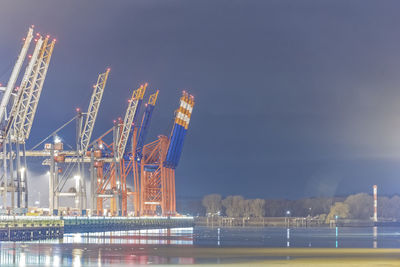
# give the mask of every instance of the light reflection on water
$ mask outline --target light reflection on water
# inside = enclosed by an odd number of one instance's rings
[[[400,228],[349,228],[272,228],[213,228],[198,227],[194,228],[160,229],[112,232],[79,234],[66,234],[61,240],[52,240],[25,242],[0,242],[0,265],[39,266],[95,266],[119,264],[123,265],[136,264],[183,264],[204,263],[205,260],[186,256],[180,257],[157,256],[154,252],[159,248],[168,246],[176,248],[179,253],[179,247],[314,247],[373,247],[400,248]],[[221,259],[207,258],[207,263],[218,263]]]

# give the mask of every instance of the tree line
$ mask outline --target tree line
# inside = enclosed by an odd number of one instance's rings
[[[365,192],[344,197],[335,197],[305,198],[296,200],[276,199],[246,199],[242,196],[228,196],[225,198],[218,194],[205,195],[202,200],[202,204],[205,210],[205,215],[212,216],[219,215],[237,218],[242,217],[282,217],[286,216],[301,217],[317,217],[328,222],[337,218],[344,219],[370,219],[373,215],[373,197]],[[400,218],[400,196],[396,195],[392,197],[378,197],[378,217],[389,219]]]
[[[265,199],[246,199],[241,196],[229,196],[222,200],[222,196],[217,194],[212,194],[204,197],[202,201],[203,206],[206,208],[206,215],[210,216],[217,215],[221,215],[223,211],[223,213],[227,215],[225,216],[237,218],[242,217],[264,217],[265,213]]]

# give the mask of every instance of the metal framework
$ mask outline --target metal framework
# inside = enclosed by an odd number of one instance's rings
[[[80,154],[84,153],[87,151],[95,123],[105,87],[110,69],[108,68],[105,73],[99,74],[97,82],[94,86],[94,90],[92,94],[88,110],[85,123],[82,132],[80,140]]]
[[[132,168],[132,163],[128,157],[124,157],[126,153],[126,148],[133,124],[137,115],[147,87],[147,84],[141,86],[133,92],[131,97],[128,101],[128,106],[125,114],[124,121],[120,120],[116,121],[114,127],[97,140],[97,148],[102,147],[112,159],[112,163],[108,164],[103,161],[94,158],[102,154],[101,150],[94,151],[94,156],[92,156],[91,173],[93,174],[97,173],[96,177],[92,175],[92,193],[95,192],[92,196],[92,208],[96,202],[96,210],[92,213],[99,215],[103,213],[103,202],[108,199],[110,200],[110,213],[113,215],[127,215],[127,196],[128,190],[126,182],[128,174]],[[105,138],[112,133],[112,143],[108,144],[105,142]]]
[[[178,164],[182,150],[184,138],[189,125],[190,119],[194,104],[194,97],[184,91],[180,101],[180,105],[175,116],[175,123],[169,139],[166,136],[160,135],[157,140],[143,147],[143,156],[141,164],[141,202],[140,215],[153,215],[157,214],[157,207],[161,207],[161,215],[170,216],[176,215],[175,175],[175,169]]]
[[[75,200],[75,206],[79,209],[81,214],[85,216],[87,207],[86,198],[86,187],[84,165],[86,161],[88,149],[103,94],[107,81],[110,69],[107,69],[106,72],[99,74],[96,84],[93,86],[93,90],[87,112],[83,113],[77,108],[78,113],[74,118],[76,121],[76,151],[70,153],[63,151],[63,147],[62,143],[48,144],[46,145],[50,154],[50,159],[47,163],[50,167],[49,176],[50,174],[49,195],[50,209],[51,213],[57,215],[59,208],[59,201],[60,197],[73,197]],[[63,191],[67,181],[73,178],[76,182],[75,188],[70,188],[68,192]],[[84,116],[85,114],[85,122],[82,128]],[[52,134],[55,135],[59,129]]]
[[[5,129],[4,136],[7,137],[12,128],[12,140],[16,140],[18,135],[14,125],[15,125],[15,120],[21,112],[20,108],[23,101],[23,97],[26,93],[28,91],[34,86],[37,76],[37,72],[35,67],[37,66],[37,62],[39,59],[39,54],[44,40],[40,37],[35,46],[34,52],[28,65],[26,68],[19,90],[17,90],[11,110],[9,118],[7,122],[7,125]]]
[[[10,98],[21,69],[22,65],[24,61],[33,36],[33,27],[29,28],[29,29],[23,45],[12,72],[0,104],[0,122],[1,122],[5,119],[7,115],[7,111],[6,109],[9,103]]]
[[[86,214],[86,201],[85,164],[89,163],[92,215],[103,215],[103,203],[109,200],[111,216],[128,216],[128,196],[133,197],[134,216],[152,216],[160,214],[164,216],[173,216],[178,215],[176,211],[175,182],[175,170],[178,165],[194,105],[194,97],[184,91],[180,100],[179,108],[175,113],[174,125],[170,136],[159,135],[157,140],[145,145],[146,138],[152,115],[158,96],[158,91],[149,97],[140,125],[135,124],[148,84],[143,85],[132,93],[124,118],[116,120],[113,127],[92,143],[90,142],[110,70],[100,74],[94,86],[87,112],[83,114],[79,109],[76,116],[52,133],[37,145],[34,149],[50,138],[56,137],[59,131],[74,121],[76,125],[76,147],[65,152],[62,141],[55,138],[54,142],[45,144],[45,149],[41,151],[25,151],[25,144],[30,134],[38,104],[55,44],[55,40],[50,41],[50,36],[43,37],[37,34],[35,47],[25,70],[19,90],[13,91],[33,36],[33,29],[30,27],[6,88],[0,87],[4,92],[0,105],[0,141],[3,150],[1,154],[3,175],[0,177],[3,181],[0,188],[3,194],[3,206],[7,208],[7,195],[11,192],[11,207],[15,212],[15,193],[17,193],[17,208],[23,208],[22,201],[25,197],[25,208],[28,208],[28,193],[26,171],[26,156],[46,157],[43,165],[50,165],[49,178],[49,192],[50,214],[58,215],[60,197],[73,197],[82,215]],[[67,191],[63,190],[66,184],[73,176],[77,183]],[[129,190],[128,183],[132,176],[133,188]]]
[[[26,156],[25,145],[26,140],[29,136],[38,103],[55,43],[55,40],[49,43],[49,35],[44,38],[37,34],[36,44],[32,55],[24,73],[19,89],[13,95],[12,92],[31,41],[33,37],[33,28],[30,28],[19,56],[2,99],[1,117],[4,127],[2,130],[1,142],[3,150],[2,156],[3,160],[3,174],[2,178],[3,206],[7,208],[7,193],[11,192],[11,208],[16,212],[24,213],[28,206],[28,197]],[[9,104],[11,95],[14,96],[9,115],[7,117],[7,107]],[[25,207],[25,211],[20,210],[15,210],[15,193],[17,193],[17,208]],[[16,180],[14,177],[14,169],[16,169]],[[24,205],[21,204],[24,197]]]

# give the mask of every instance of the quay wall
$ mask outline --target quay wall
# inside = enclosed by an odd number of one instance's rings
[[[194,221],[192,217],[77,217],[39,216],[0,216],[0,241],[25,241],[34,240],[55,239],[62,238],[65,233],[81,233],[98,232],[119,231],[148,229],[190,227],[194,227]]]
[[[0,216],[0,241],[19,241],[38,240],[49,239],[62,238],[64,233],[64,221],[57,217],[48,217],[40,216],[42,217],[14,216]]]
[[[116,231],[131,230],[164,228],[187,227],[194,227],[194,221],[192,217],[63,217],[64,223],[64,233],[84,233],[93,232]]]

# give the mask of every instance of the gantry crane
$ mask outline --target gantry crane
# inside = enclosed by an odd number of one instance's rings
[[[140,215],[155,215],[157,211],[157,207],[161,207],[161,215],[170,216],[176,215],[175,179],[175,169],[179,162],[185,136],[189,125],[190,119],[194,104],[194,97],[184,91],[180,101],[180,105],[175,115],[174,127],[169,138],[160,134],[157,140],[144,146],[142,152],[141,168],[140,203],[141,204],[140,211]]]
[[[74,157],[67,164],[66,171],[62,174],[62,168],[58,167],[66,162],[67,153],[63,152],[63,145],[59,142],[55,142],[55,144],[46,144],[48,150],[50,150],[50,169],[49,173],[50,177],[49,190],[49,194],[50,212],[55,215],[58,215],[59,197],[74,197],[75,199],[76,208],[79,208],[81,214],[85,216],[87,207],[86,202],[86,185],[84,177],[84,159],[87,155],[88,149],[98,112],[100,104],[102,100],[103,94],[107,81],[110,70],[109,68],[103,73],[99,74],[96,84],[93,86],[93,90],[87,113],[82,113],[80,109],[76,109],[78,113],[75,117],[76,121],[76,131],[77,135],[76,142],[76,150],[74,155],[68,155]],[[76,184],[73,192],[62,192],[67,181],[73,174]],[[83,119],[86,122],[83,124]]]
[[[142,157],[142,153],[143,147],[150,123],[153,112],[157,99],[159,91],[157,90],[154,94],[150,95],[148,102],[145,109],[140,127],[135,127],[133,132],[132,139],[132,152],[131,163],[133,168],[132,170],[134,178],[134,191],[130,192],[133,196],[134,215],[139,216],[140,214],[140,164]]]
[[[3,122],[3,127],[1,133],[1,141],[3,149],[3,198],[4,206],[7,207],[7,195],[9,184],[11,189],[11,205],[14,210],[14,198],[15,190],[17,193],[17,208],[21,208],[23,195],[25,199],[24,207],[28,208],[28,195],[26,166],[25,143],[29,136],[30,132],[48,68],[55,43],[55,39],[49,43],[50,36],[42,37],[38,33],[35,40],[36,44],[33,53],[27,66],[19,88],[14,95],[12,92],[32,38],[33,38],[33,26],[29,30],[19,57],[14,68],[2,99],[0,115]],[[10,95],[14,96],[9,115],[7,115],[7,108],[10,104]],[[16,180],[14,180],[14,159],[16,162]],[[15,152],[14,154],[13,143],[15,146]],[[23,151],[21,155],[21,146]],[[7,151],[7,143],[8,145],[8,154]]]
[[[97,180],[93,174],[92,176],[92,192],[94,192],[92,202],[92,207],[96,202],[96,210],[95,214],[100,215],[103,211],[103,201],[106,199],[110,199],[110,211],[112,215],[126,215],[127,211],[127,196],[126,175],[132,167],[125,163],[130,161],[124,157],[126,148],[133,124],[141,105],[147,87],[147,83],[133,92],[131,97],[128,102],[128,106],[125,115],[124,120],[119,119],[115,124],[112,130],[107,131],[101,138],[97,139],[97,147],[101,149],[108,150],[110,156],[113,160],[113,162],[109,164],[104,164],[100,161],[95,161],[96,151],[92,157],[92,174],[97,173]],[[109,133],[113,133],[113,141],[111,144],[107,144],[104,139]],[[100,156],[102,152],[98,150],[98,156]]]

